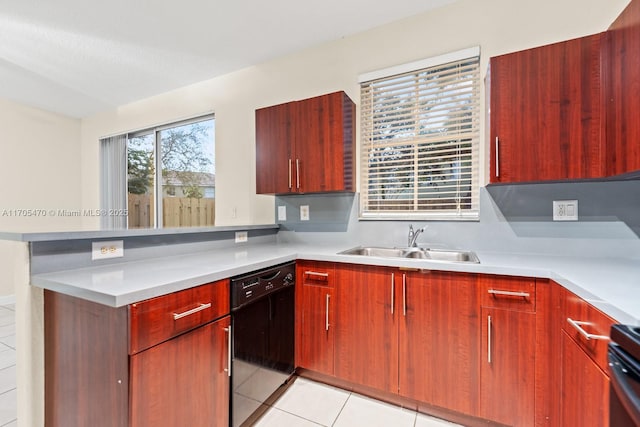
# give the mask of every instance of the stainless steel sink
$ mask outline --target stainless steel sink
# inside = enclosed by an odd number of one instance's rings
[[[375,247],[367,247],[359,246],[348,250],[340,252],[341,255],[352,255],[376,257],[418,259],[434,261],[472,263],[481,263],[473,251],[465,251],[438,249],[414,248],[397,248]]]

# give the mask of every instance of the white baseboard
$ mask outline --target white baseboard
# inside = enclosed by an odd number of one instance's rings
[[[2,305],[6,305],[15,304],[16,300],[15,295],[9,295],[5,296],[0,296],[0,306]]]

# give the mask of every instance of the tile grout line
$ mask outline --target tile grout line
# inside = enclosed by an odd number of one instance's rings
[[[347,403],[352,396],[353,393],[351,392],[350,391],[347,397],[347,398],[342,406],[335,419],[331,425],[331,427],[335,426],[335,425],[343,411]]]

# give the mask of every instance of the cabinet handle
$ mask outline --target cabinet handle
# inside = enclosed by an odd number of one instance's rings
[[[226,371],[229,377],[231,377],[232,363],[232,328],[230,324],[227,328],[224,328],[224,331],[228,333],[228,346],[227,353],[228,357],[227,364],[227,368],[223,370]]]
[[[299,159],[296,159],[296,177],[297,189],[300,189],[300,172],[299,163]]]
[[[210,308],[212,304],[211,303],[207,303],[205,304],[200,304],[199,306],[187,311],[180,313],[173,313],[173,317],[174,321],[178,320],[185,317],[196,313],[206,309]]]
[[[495,153],[496,153],[495,157],[496,173],[496,177],[499,177],[500,175],[499,160],[499,140],[498,136],[496,136],[495,141]]]
[[[593,324],[585,321],[576,321],[570,318],[567,318],[567,322],[572,326],[587,340],[606,340],[606,341],[610,340],[610,336],[591,334],[585,331],[581,326],[589,326]]]
[[[290,157],[288,160],[288,187],[291,191],[292,187],[292,160]]]
[[[324,273],[311,271],[305,271],[304,275],[316,276],[326,278],[328,278],[329,274],[328,273]]]
[[[329,323],[329,308],[330,298],[330,294],[326,294],[326,313],[325,326],[325,330],[328,331],[329,329],[330,324]]]
[[[508,296],[521,297],[526,299],[530,297],[530,293],[526,292],[507,291],[490,289],[489,288],[488,293],[493,295],[496,296]]]
[[[394,314],[395,296],[395,273],[392,273],[391,276],[391,312],[392,316]]]
[[[492,325],[491,317],[492,316],[488,315],[488,327],[487,342],[487,346],[488,350],[487,351],[487,355],[488,363],[491,364],[492,362],[491,345]]]
[[[403,314],[406,318],[407,307],[406,300],[406,275],[407,274],[403,273]]]

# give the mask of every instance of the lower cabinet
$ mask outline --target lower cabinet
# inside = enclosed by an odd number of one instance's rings
[[[478,287],[482,306],[481,313],[481,331],[482,336],[480,374],[480,417],[510,426],[535,426],[536,352],[537,348],[536,329],[536,286],[535,279],[515,277],[482,275]]]
[[[296,365],[317,372],[328,375],[334,375],[334,335],[335,327],[334,323],[335,301],[334,277],[335,271],[332,264],[309,261],[297,261],[296,272],[295,351]]]
[[[322,374],[325,381],[425,411],[468,426],[494,425],[563,427],[568,426],[608,426],[607,335],[613,320],[559,285],[546,279],[437,271],[412,271],[389,267],[304,261],[298,264],[296,342],[297,366]]]
[[[605,427],[609,425],[609,378],[566,332],[562,334],[562,398],[561,425],[566,426],[573,425],[583,427]]]
[[[396,304],[398,287],[395,280],[398,275],[398,269],[358,265],[336,264],[336,309],[335,342],[335,376],[341,379],[379,390],[394,393],[398,393],[398,319],[402,315],[399,304]]]
[[[563,313],[558,326],[562,329],[561,344],[561,425],[578,425],[582,427],[605,427],[609,425],[609,383],[607,354],[610,330],[613,320],[574,294],[562,288],[561,293]]]
[[[89,426],[102,427],[181,426],[185,425],[225,427],[229,425],[229,351],[230,347],[229,280],[223,280],[122,307],[115,308],[50,291],[44,292],[45,336],[45,422],[47,427]]]
[[[510,426],[533,426],[535,418],[535,365],[536,343],[535,329],[536,313],[493,308],[482,308],[482,346],[480,372],[480,384],[481,390],[480,417]]]
[[[134,355],[130,359],[131,427],[159,426],[179,426],[183,425],[229,427],[229,391],[228,352],[230,316],[221,319],[201,327]]]
[[[477,415],[479,398],[478,391],[478,302],[475,275],[468,274],[429,271],[425,272],[401,272],[399,315],[399,392],[401,396],[469,415]]]

